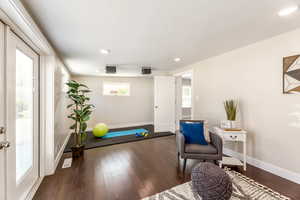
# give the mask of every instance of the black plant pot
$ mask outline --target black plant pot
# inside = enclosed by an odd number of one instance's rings
[[[72,153],[72,155],[73,159],[79,158],[83,156],[84,154],[84,147],[86,146],[82,145],[81,146],[77,146],[71,147]]]

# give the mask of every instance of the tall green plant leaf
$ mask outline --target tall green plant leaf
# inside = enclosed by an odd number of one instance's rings
[[[224,107],[226,112],[227,118],[227,119],[232,121],[236,120],[237,106],[237,102],[234,100],[226,100],[224,103]]]

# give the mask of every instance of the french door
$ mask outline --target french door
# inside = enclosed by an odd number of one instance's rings
[[[4,73],[3,81],[4,85],[4,95],[0,97],[2,102],[4,102],[4,110],[1,114],[6,113],[0,119],[3,118],[5,123],[5,135],[3,140],[1,153],[4,154],[5,172],[5,191],[7,200],[14,200],[25,199],[31,189],[38,179],[39,175],[39,136],[38,132],[39,126],[38,117],[39,111],[38,78],[39,56],[26,44],[8,28],[5,29],[5,43],[6,63],[1,65],[1,69]]]

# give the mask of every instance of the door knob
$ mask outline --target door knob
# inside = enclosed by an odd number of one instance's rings
[[[7,142],[0,142],[0,150],[5,149],[10,147],[10,143],[6,141]]]

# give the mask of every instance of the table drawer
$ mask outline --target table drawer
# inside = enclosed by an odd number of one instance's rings
[[[225,141],[244,141],[245,139],[245,135],[243,134],[227,134],[225,133],[224,132],[223,137]]]

